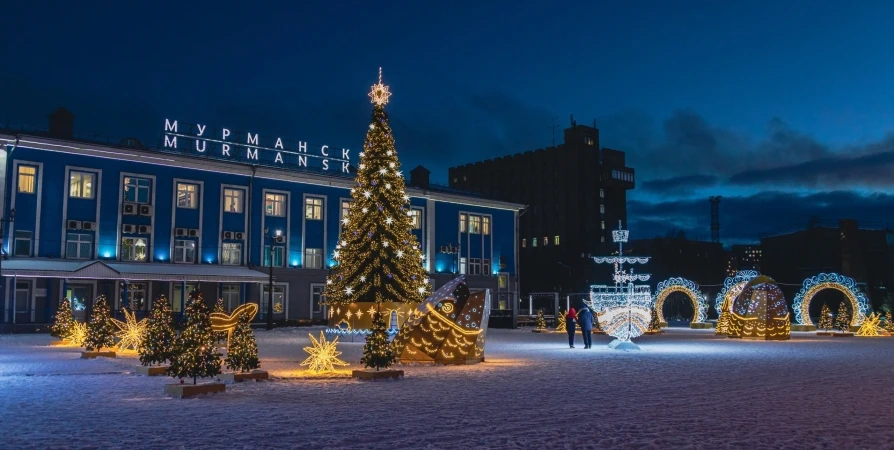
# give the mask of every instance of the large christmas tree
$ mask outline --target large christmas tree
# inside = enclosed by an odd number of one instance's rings
[[[174,355],[169,372],[174,378],[193,378],[194,385],[199,377],[212,377],[219,374],[221,369],[221,354],[217,352],[215,338],[211,328],[210,314],[201,294],[195,291],[189,294],[189,302],[185,310],[186,320],[185,327],[176,340]]]
[[[71,330],[74,320],[68,299],[63,299],[60,303],[56,314],[54,323],[51,329],[51,335],[59,339],[66,339]]]
[[[824,303],[821,309],[820,318],[817,327],[820,331],[821,330],[827,331],[832,329],[833,325],[833,316],[828,306]]]
[[[92,312],[89,323],[87,325],[87,332],[84,345],[88,351],[100,351],[104,348],[112,348],[115,344],[114,337],[115,333],[115,329],[111,319],[109,309],[104,296],[100,296],[95,299]]]
[[[840,304],[836,317],[835,322],[835,326],[838,330],[843,331],[848,331],[850,326],[850,317],[847,308],[846,304],[843,300]]]
[[[247,372],[260,367],[258,356],[258,350],[254,336],[250,324],[250,318],[248,314],[240,314],[238,321],[228,345],[226,363],[228,367],[239,372]]]
[[[172,311],[168,299],[163,295],[155,300],[151,314],[147,321],[146,331],[138,350],[141,364],[145,366],[156,364],[167,364],[174,357],[174,348],[176,341],[176,333],[174,329]]]
[[[387,302],[403,302],[418,303],[424,300],[429,291],[428,278],[423,265],[424,257],[412,230],[411,212],[388,118],[384,108],[391,94],[382,82],[380,69],[379,80],[370,93],[373,105],[372,118],[359,162],[356,178],[356,187],[351,190],[352,200],[347,217],[343,218],[343,230],[333,256],[337,263],[331,270],[327,280],[326,297],[329,304],[340,305],[358,302],[382,303]]]

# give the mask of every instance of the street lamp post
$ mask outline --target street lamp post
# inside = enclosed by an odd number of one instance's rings
[[[4,254],[3,249],[5,246],[5,232],[3,224],[15,222],[14,221],[16,211],[14,208],[9,211],[8,217],[0,217],[0,292],[5,292],[4,284],[5,280],[2,274],[2,262],[5,258],[6,254]]]
[[[459,272],[459,259],[460,249],[459,245],[455,246],[449,244],[446,246],[442,247],[442,253],[451,255],[452,259],[455,257],[456,265],[455,263],[453,272],[455,277],[456,273]]]
[[[265,235],[270,243],[269,247],[270,249],[268,253],[269,257],[268,263],[269,267],[268,294],[267,317],[267,323],[266,328],[268,331],[273,329],[273,303],[274,281],[273,269],[274,255],[274,248],[275,238],[281,236],[281,230],[276,230],[275,235],[270,233],[269,227],[264,227]]]

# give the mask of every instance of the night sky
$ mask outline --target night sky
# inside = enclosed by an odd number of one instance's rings
[[[0,121],[45,127],[47,114],[61,105],[76,113],[76,131],[135,137],[157,145],[166,118],[355,149],[361,148],[371,109],[366,95],[380,65],[394,94],[388,108],[405,171],[421,163],[433,171],[434,181],[447,184],[447,167],[551,145],[551,120],[568,127],[570,113],[581,124],[598,123],[603,146],[624,150],[638,178],[627,205],[634,237],[652,237],[677,228],[696,238],[709,238],[709,195],[721,195],[722,238],[726,243],[755,241],[760,233],[806,226],[812,215],[827,224],[848,216],[878,227],[894,220],[894,2],[681,1],[597,2],[410,2],[320,2],[316,5],[270,7],[261,2],[148,2],[142,7],[123,2],[51,3],[34,1],[4,4],[3,70],[0,74]]]

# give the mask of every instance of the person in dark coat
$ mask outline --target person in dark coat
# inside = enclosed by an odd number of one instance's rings
[[[570,348],[574,348],[574,339],[576,330],[576,326],[577,314],[574,308],[570,308],[565,317],[566,330],[568,335],[569,343]]]
[[[585,349],[591,348],[592,342],[592,329],[594,321],[593,314],[587,306],[583,306],[577,315],[577,321],[581,329],[585,345]]]

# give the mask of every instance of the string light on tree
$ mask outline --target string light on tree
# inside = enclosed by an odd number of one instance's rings
[[[66,338],[69,334],[75,320],[74,320],[68,299],[63,299],[60,303],[56,314],[54,323],[51,329],[51,335],[59,339],[67,340]]]

